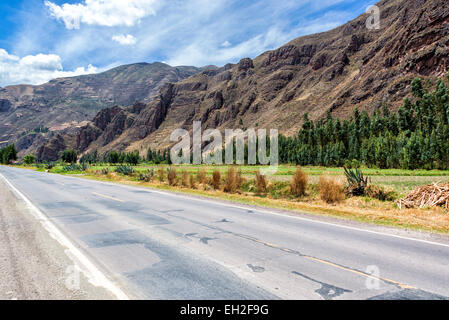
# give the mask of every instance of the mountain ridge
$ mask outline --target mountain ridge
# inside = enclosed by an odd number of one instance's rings
[[[295,39],[277,49],[265,52],[253,59],[244,58],[238,63],[200,71],[180,81],[165,83],[151,101],[142,101],[126,107],[118,106],[101,110],[95,117],[76,132],[56,137],[39,148],[38,155],[47,154],[56,159],[63,148],[74,147],[81,153],[96,150],[103,153],[113,149],[130,151],[139,150],[143,156],[148,147],[155,149],[168,148],[172,143],[169,139],[171,131],[178,128],[191,129],[193,121],[202,121],[204,128],[278,128],[282,134],[292,135],[300,128],[304,114],[308,113],[311,120],[323,119],[329,111],[334,117],[349,118],[356,107],[372,113],[385,105],[396,111],[410,91],[410,84],[413,78],[418,77],[433,79],[449,71],[449,3],[444,0],[382,0],[377,5],[380,9],[381,30],[371,30],[366,27],[367,13],[332,30]]]
[[[0,140],[4,143],[16,142],[21,150],[29,149],[37,138],[39,145],[41,138],[33,134],[36,128],[46,128],[52,132],[62,131],[68,129],[77,129],[93,118],[99,110],[117,105],[129,105],[137,101],[148,102],[155,97],[165,83],[179,81],[205,69],[196,67],[184,66],[172,67],[161,62],[149,63],[144,62],[119,66],[103,72],[94,74],[53,79],[41,85],[12,85],[0,89]]]

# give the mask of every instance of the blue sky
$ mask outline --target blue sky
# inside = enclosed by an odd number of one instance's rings
[[[173,65],[190,65],[201,66],[213,64],[220,66],[230,62],[234,63],[245,57],[254,57],[268,50],[274,49],[299,36],[329,30],[359,16],[370,4],[375,4],[375,0],[259,0],[248,1],[224,0],[32,0],[1,0],[0,5],[0,86],[22,83],[39,84],[54,78],[102,71],[122,64],[161,61]]]

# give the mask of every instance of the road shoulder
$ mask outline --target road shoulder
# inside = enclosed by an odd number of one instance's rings
[[[35,217],[29,212],[24,203],[11,192],[4,181],[0,180],[0,275],[0,300],[18,299],[23,300],[60,300],[113,299],[114,297],[105,290],[91,285],[87,280],[75,267],[65,252],[64,248],[54,239],[50,235]]]

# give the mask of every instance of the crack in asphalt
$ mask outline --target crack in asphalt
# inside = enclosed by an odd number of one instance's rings
[[[346,293],[350,293],[354,291],[350,290],[339,287],[326,283],[320,281],[303,274],[296,271],[292,271],[292,274],[294,274],[302,277],[313,282],[317,283],[321,285],[321,288],[314,291],[317,293],[324,299],[327,300],[331,300]]]

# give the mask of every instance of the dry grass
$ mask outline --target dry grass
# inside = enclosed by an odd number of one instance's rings
[[[158,178],[160,182],[164,182],[165,178],[165,169],[166,168],[162,167],[158,169],[157,172]]]
[[[394,201],[397,197],[397,193],[392,189],[388,187],[379,186],[371,184],[367,187],[366,191],[366,195],[371,198],[383,201]]]
[[[190,175],[189,180],[189,187],[192,189],[197,189],[196,180],[195,182],[195,177],[192,175]]]
[[[217,170],[216,169],[213,173],[211,183],[215,191],[220,189],[221,181],[221,175],[219,171]]]
[[[241,169],[239,169],[236,174],[236,178],[237,190],[240,190],[242,186],[243,183],[245,183],[245,179],[242,175],[242,173]]]
[[[308,177],[300,167],[296,171],[295,175],[293,177],[291,182],[290,189],[292,195],[297,197],[301,197],[306,195],[306,190],[308,182]]]
[[[237,173],[233,167],[230,167],[227,172],[224,184],[224,192],[231,193],[235,193],[237,190],[239,186],[239,178],[237,175]]]
[[[186,171],[182,171],[181,174],[181,185],[184,187],[189,187],[189,177]]]
[[[267,182],[265,176],[260,174],[261,173],[257,171],[256,174],[256,182],[257,194],[265,194],[267,190]]]
[[[177,184],[177,179],[178,181],[176,169],[172,167],[171,167],[167,170],[167,174],[168,184],[171,186],[176,186]]]
[[[202,170],[198,170],[197,177],[198,183],[202,184],[206,184],[207,183],[206,170],[204,169],[200,169]]]
[[[345,198],[344,187],[344,183],[339,179],[324,175],[320,176],[318,184],[320,192],[320,198],[327,203],[337,203],[343,201]]]

